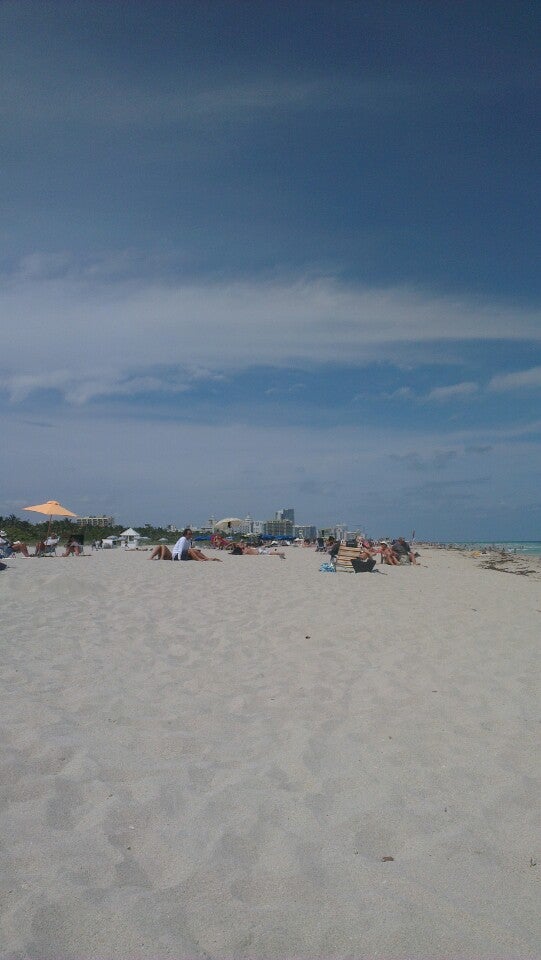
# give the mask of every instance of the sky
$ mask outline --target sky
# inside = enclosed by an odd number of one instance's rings
[[[327,526],[340,522],[375,535],[411,533],[432,540],[541,539],[541,340],[539,266],[539,12],[531,2],[348,2],[231,0],[67,2],[4,0],[0,6],[0,317],[0,411],[3,455],[0,514],[25,516],[23,507],[54,497],[80,514],[113,514],[122,524],[203,524],[210,515],[271,518],[277,509],[294,506],[298,522]]]

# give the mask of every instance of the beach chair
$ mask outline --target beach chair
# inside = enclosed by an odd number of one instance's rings
[[[353,573],[355,572],[351,562],[354,559],[360,558],[360,550],[357,546],[353,547],[349,547],[344,544],[341,544],[337,553],[333,560],[335,568],[337,572],[348,572]]]
[[[334,565],[337,572],[348,572],[352,573],[363,572],[370,572],[375,566],[375,562],[374,558],[366,559],[362,559],[363,549],[356,546],[349,546],[341,544],[339,549],[334,559]]]

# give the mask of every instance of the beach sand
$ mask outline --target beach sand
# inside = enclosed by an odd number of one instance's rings
[[[286,558],[223,556],[223,564],[150,562],[148,552],[109,551],[82,558],[11,559],[0,578],[3,599],[1,724],[2,958],[62,960],[69,958],[389,958],[538,958],[541,937],[538,750],[540,727],[535,682],[541,626],[541,583],[522,576],[503,576],[456,552],[422,550],[422,566],[390,568],[368,575],[319,573],[321,554],[291,547]]]

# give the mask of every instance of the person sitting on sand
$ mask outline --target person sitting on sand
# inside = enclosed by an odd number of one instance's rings
[[[403,558],[407,558],[411,564],[417,565],[415,556],[410,546],[403,537],[400,537],[392,542],[392,549],[397,556],[399,561]]]
[[[220,558],[213,557],[213,558],[206,557],[200,550],[191,546],[191,541],[192,531],[188,528],[186,528],[179,539],[175,544],[172,551],[164,544],[157,545],[152,552],[150,559],[193,561],[207,561],[222,562]]]
[[[8,553],[10,552],[15,553],[19,553],[28,558],[29,556],[28,550],[26,544],[20,540],[10,541],[5,531],[0,531],[0,547],[3,548],[3,552]]]
[[[170,549],[164,544],[158,544],[153,550],[150,557],[151,560],[157,559],[164,560],[173,560],[172,555]]]
[[[71,555],[78,556],[82,554],[83,550],[82,544],[74,537],[69,537],[66,543],[65,551],[62,555],[63,557],[67,557]]]
[[[399,565],[399,560],[397,556],[391,548],[387,541],[380,541],[379,550],[380,555],[382,564],[393,565]]]
[[[52,535],[36,544],[35,551],[35,556],[40,556],[48,552],[52,552],[56,547],[60,541],[60,537]]]
[[[338,539],[337,541],[333,536],[330,536],[327,541],[326,545],[327,551],[331,558],[331,561],[334,561],[339,551],[341,543]]]
[[[222,550],[227,549],[232,545],[231,541],[226,539],[222,537],[219,534],[215,533],[210,537],[210,542],[213,548]]]

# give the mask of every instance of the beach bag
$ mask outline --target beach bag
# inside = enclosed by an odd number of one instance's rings
[[[331,563],[325,562],[321,564],[320,568],[320,572],[329,572],[336,573],[335,566]]]

